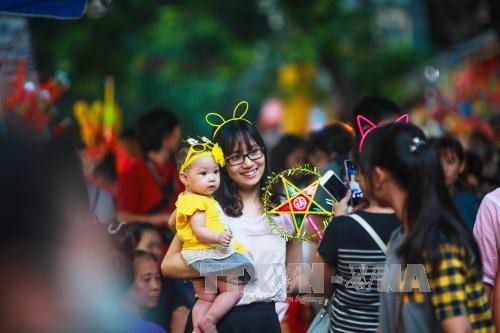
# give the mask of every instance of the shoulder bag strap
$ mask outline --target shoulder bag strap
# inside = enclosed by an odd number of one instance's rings
[[[167,181],[167,183],[164,183],[162,179],[160,174],[151,160],[147,160],[146,163],[147,166],[154,178],[155,178],[156,182],[161,189],[164,195],[165,199],[166,200],[167,200],[174,194],[175,190],[175,175],[174,177],[173,173]]]
[[[150,160],[146,160],[146,164],[151,173],[155,179],[156,182],[160,187],[163,190],[164,185],[160,175],[157,170],[152,161]]]
[[[367,232],[372,238],[380,248],[383,252],[385,255],[387,247],[385,243],[384,243],[376,232],[362,217],[357,214],[350,214],[349,216],[359,223]]]

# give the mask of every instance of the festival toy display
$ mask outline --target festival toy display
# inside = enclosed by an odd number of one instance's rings
[[[108,149],[112,149],[116,143],[120,128],[121,120],[121,111],[115,100],[115,85],[112,76],[105,79],[104,101],[97,100],[89,105],[86,101],[80,100],[75,103],[73,107],[73,113],[80,127],[81,138],[87,148],[87,150],[93,154],[99,154]]]
[[[495,131],[490,121],[495,115],[500,107],[500,79],[498,73],[500,66],[500,60],[498,48],[486,38],[477,40],[468,46],[474,49],[475,57],[466,56],[469,52],[451,52],[437,58],[425,67],[423,72],[425,77],[423,84],[414,77],[410,77],[409,82],[417,83],[419,98],[412,96],[414,100],[419,101],[409,107],[413,121],[417,125],[432,136],[441,136],[447,133],[465,142],[473,133],[478,132],[493,140]]]
[[[11,111],[22,123],[30,128],[34,134],[41,134],[47,127],[54,114],[52,107],[55,101],[69,88],[70,84],[69,80],[65,73],[59,72],[52,78],[42,84],[38,84],[34,81],[26,80],[26,68],[25,63],[20,63],[17,69],[15,82],[10,96],[6,98],[5,103],[7,110]]]

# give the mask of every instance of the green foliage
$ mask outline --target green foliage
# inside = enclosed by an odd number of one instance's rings
[[[404,102],[405,97],[401,82],[402,75],[426,56],[426,51],[416,52],[408,45],[382,45],[374,32],[373,14],[375,9],[373,2],[358,1],[362,6],[346,6],[346,1],[270,0],[219,1],[215,0],[197,1],[124,0],[113,2],[107,13],[99,19],[85,17],[77,21],[63,21],[32,19],[31,24],[35,54],[41,71],[49,74],[58,69],[67,70],[73,82],[72,89],[62,101],[60,107],[68,113],[74,101],[81,98],[91,100],[102,97],[104,76],[114,75],[117,85],[117,99],[124,112],[125,122],[130,124],[140,113],[153,106],[166,105],[179,115],[187,134],[207,134],[209,130],[202,119],[206,112],[217,112],[228,114],[239,100],[245,99],[250,102],[253,117],[264,99],[278,91],[277,73],[283,64],[307,62],[315,64],[319,73],[326,74],[335,84],[337,91],[331,91],[331,85],[314,85],[313,98],[323,99],[332,93],[340,94],[349,104],[365,93],[380,92]],[[269,24],[274,19],[281,19],[283,24]]]

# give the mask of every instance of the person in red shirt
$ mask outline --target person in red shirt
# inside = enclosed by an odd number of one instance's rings
[[[118,219],[127,222],[147,222],[157,226],[167,227],[167,223],[171,213],[175,208],[175,202],[178,195],[183,189],[179,179],[173,157],[180,143],[181,131],[178,120],[174,114],[164,109],[154,109],[141,116],[137,122],[137,135],[144,154],[143,159],[139,159],[127,170],[118,177],[117,199]]]

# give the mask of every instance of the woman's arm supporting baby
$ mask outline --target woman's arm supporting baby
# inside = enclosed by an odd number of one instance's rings
[[[181,252],[183,244],[181,240],[175,235],[161,264],[161,268],[162,274],[166,276],[171,278],[182,279],[190,279],[195,278],[200,276],[199,272],[187,265],[181,255]]]

